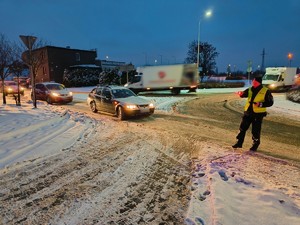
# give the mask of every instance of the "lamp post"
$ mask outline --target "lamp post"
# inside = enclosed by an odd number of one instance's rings
[[[162,65],[162,55],[158,55],[160,56],[160,65]]]
[[[198,41],[197,45],[198,43],[197,50],[197,68],[199,71],[199,61],[200,45],[200,33],[201,21],[201,17],[198,24]],[[207,18],[211,16],[212,15],[212,11],[211,10],[207,10],[204,15],[204,18]]]

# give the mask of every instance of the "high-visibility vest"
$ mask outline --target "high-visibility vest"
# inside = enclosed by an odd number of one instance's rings
[[[265,96],[268,89],[266,87],[262,87],[262,89],[258,92],[253,101],[253,102],[257,103],[260,102],[264,102]],[[248,99],[245,105],[244,110],[247,111],[251,103],[249,102],[251,101],[253,92],[252,92],[251,88],[249,88],[248,93]],[[266,107],[258,107],[254,104],[252,102],[252,105],[254,113],[262,113],[266,112]]]

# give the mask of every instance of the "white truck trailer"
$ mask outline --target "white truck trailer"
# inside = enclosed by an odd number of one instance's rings
[[[282,91],[287,90],[294,85],[295,79],[296,74],[299,69],[295,67],[268,67],[267,69],[266,67],[266,72],[263,78],[262,84],[266,86],[272,91]]]
[[[149,66],[141,67],[137,67],[137,73],[132,81],[125,84],[125,88],[126,87],[130,89],[136,93],[147,91],[171,90],[172,94],[179,94],[181,90],[187,89],[192,91],[196,90],[198,86],[199,78],[196,65],[194,64],[178,64],[176,65]]]

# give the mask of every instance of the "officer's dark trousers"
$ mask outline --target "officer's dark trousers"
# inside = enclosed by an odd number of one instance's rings
[[[244,114],[244,115],[242,118],[242,119],[239,130],[241,130],[240,131],[236,138],[238,139],[239,143],[243,143],[245,138],[246,132],[252,123],[252,139],[255,143],[256,142],[260,143],[260,138],[262,122],[264,115],[256,114],[252,115],[254,114],[247,115],[249,114]]]

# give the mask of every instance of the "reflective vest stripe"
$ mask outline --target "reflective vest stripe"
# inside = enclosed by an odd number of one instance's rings
[[[254,99],[253,102],[264,102],[265,96],[268,89],[265,87],[263,87],[257,94]],[[252,103],[254,105],[252,105],[254,113],[262,113],[266,112],[266,107],[258,107]],[[250,105],[250,103],[252,96],[253,92],[252,94],[251,88],[249,88],[248,95],[248,99],[244,108],[245,111],[247,111]]]

